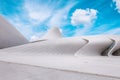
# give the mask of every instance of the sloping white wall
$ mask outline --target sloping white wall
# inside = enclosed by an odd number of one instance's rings
[[[17,55],[34,55],[32,56],[37,55],[48,55],[46,56],[50,55],[54,56],[55,55],[59,56],[62,55],[74,55],[74,53],[75,53],[82,47],[87,43],[86,41],[80,38],[62,38],[60,39],[55,39],[43,41],[31,43],[15,47],[11,48],[4,49],[0,50],[0,52],[7,52],[11,53],[11,55],[17,52]]]
[[[0,17],[0,49],[3,48],[5,48],[19,45],[23,44],[28,43],[28,40],[15,29],[14,27],[1,16]]]

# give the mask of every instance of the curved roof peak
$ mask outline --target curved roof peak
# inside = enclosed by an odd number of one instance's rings
[[[49,30],[48,31],[43,37],[45,39],[50,39],[61,38],[62,36],[62,35],[59,28],[57,27],[53,27]]]

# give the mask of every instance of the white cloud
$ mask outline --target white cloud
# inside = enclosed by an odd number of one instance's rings
[[[48,1],[47,3],[39,2],[41,0],[36,1],[32,0],[34,1],[30,0],[32,1],[27,0],[29,1],[26,0],[24,4],[23,8],[25,12],[25,15],[28,16],[28,19],[30,23],[31,27],[36,26],[43,24],[44,26],[51,27],[57,26],[58,27],[65,26],[63,25],[67,24],[68,11],[69,12],[71,8],[72,7],[77,3],[77,2],[68,1],[70,2],[65,2],[65,5],[63,6],[59,6],[61,5],[63,1],[62,0],[56,1]],[[38,35],[39,33],[38,31],[38,34],[36,33],[32,36],[30,40],[33,40],[31,41],[39,39],[42,35]]]
[[[31,35],[30,41],[35,41],[40,40],[40,38],[46,33],[44,32],[39,32],[41,33],[37,33],[32,36]]]
[[[37,1],[31,0],[25,0],[21,9],[21,13],[16,15],[17,16],[13,16],[14,19],[10,19],[12,24],[14,24],[19,31],[27,37],[27,39],[32,40],[30,39],[34,40],[39,38],[43,35],[39,35],[45,33],[46,30],[47,30],[46,28],[56,26],[61,26],[59,27],[66,25],[68,20],[67,21],[68,14],[72,6],[73,7],[77,2],[75,1],[71,1],[63,2],[62,0],[56,1],[56,0],[54,1],[48,0],[47,3],[42,0],[35,0]],[[44,30],[42,30],[44,26],[45,26],[45,28]],[[38,29],[40,30],[37,30]]]
[[[59,10],[56,11],[52,16],[49,22],[48,23],[48,24],[50,27],[59,26],[59,27],[65,25],[67,23],[67,19],[68,13],[71,8],[72,7],[76,4],[74,3],[69,4],[71,3],[68,4],[63,8]]]
[[[71,8],[72,7],[74,6],[76,2],[74,2],[70,1],[65,3],[67,4],[61,7],[60,4],[62,4],[61,1],[56,1],[58,2],[52,1],[50,1],[44,4],[45,3],[34,1],[26,1],[24,5],[24,8],[28,15],[29,19],[31,22],[31,23],[36,24],[40,24],[41,22],[41,24],[45,22],[45,24],[49,27],[58,26],[62,26],[60,25],[65,24],[65,21],[63,20],[66,20],[68,15],[68,13]],[[60,8],[57,8],[58,7]]]
[[[71,19],[71,24],[75,26],[83,25],[84,26],[91,26],[94,21],[97,17],[97,10],[93,9],[85,9],[87,10],[81,9],[76,9],[73,13]]]
[[[36,41],[40,39],[38,36],[32,36],[30,40],[31,41]]]
[[[120,0],[114,0],[112,1],[116,3],[116,8],[120,14]]]
[[[76,9],[73,13],[71,17],[71,24],[74,26],[78,27],[78,29],[76,31],[75,36],[78,36],[83,35],[88,32],[89,32],[90,29],[97,18],[97,13],[98,11],[94,9],[88,9],[90,8],[83,10],[85,9]],[[80,24],[81,26],[82,24],[83,28],[79,28]]]
[[[37,21],[39,23],[41,23],[48,19],[52,14],[53,10],[51,6],[49,4],[48,6],[46,2],[46,4],[39,3],[35,1],[26,1],[24,4],[24,8],[28,14],[29,18],[34,21],[36,22]]]
[[[55,27],[55,26],[59,27],[63,24],[65,23],[62,21],[66,19],[67,15],[66,16],[67,12],[66,14],[64,9],[63,11],[61,10],[59,11],[58,11],[53,15],[52,16],[49,21],[47,25],[51,27]]]

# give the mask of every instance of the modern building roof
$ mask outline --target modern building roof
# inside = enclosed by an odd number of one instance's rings
[[[56,27],[55,27],[48,31],[48,33],[38,41],[33,42],[29,42],[15,29],[1,17],[0,23],[3,23],[0,27],[3,29],[0,31],[4,30],[6,33],[2,32],[1,32],[0,36],[0,44],[6,46],[0,48],[0,79],[3,80],[24,80],[29,79],[33,80],[38,79],[51,80],[61,80],[59,79],[67,80],[65,79],[74,80],[78,80],[83,79],[88,80],[119,80],[120,78],[120,56],[119,58],[120,52],[120,36],[114,35],[106,35],[86,36],[63,38],[60,32],[60,30]],[[6,36],[1,35],[5,33]],[[7,35],[7,33],[8,32],[10,36]],[[11,39],[15,39],[12,42]],[[14,76],[12,75],[16,76],[18,77],[12,77]],[[3,28],[5,25],[5,29]],[[16,39],[19,38],[20,40]],[[5,43],[8,42],[7,44]],[[19,43],[14,43],[17,42]],[[85,78],[86,75],[86,79]]]

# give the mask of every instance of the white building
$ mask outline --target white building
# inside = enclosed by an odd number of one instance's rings
[[[114,35],[102,35],[90,36],[72,37],[66,38],[62,37],[60,32],[58,28],[54,27],[50,30],[48,32],[45,36],[40,39],[36,41],[30,42],[25,39],[16,29],[2,17],[0,17],[0,68],[0,80],[120,80],[120,56],[119,58],[120,52],[120,36]]]

